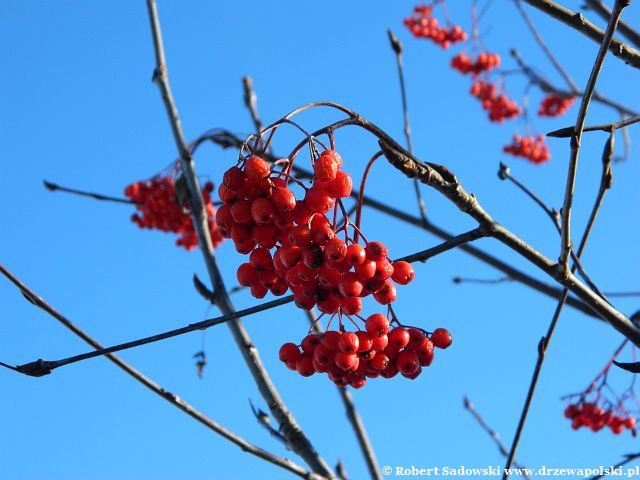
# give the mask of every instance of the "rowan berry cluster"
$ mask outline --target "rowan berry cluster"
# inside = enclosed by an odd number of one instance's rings
[[[412,16],[404,19],[404,24],[416,38],[421,38],[428,39],[445,49],[456,43],[467,40],[468,37],[465,31],[458,25],[454,25],[447,28],[440,25],[437,19],[433,15],[433,7],[429,5],[420,5],[415,7]]]
[[[548,146],[544,142],[544,136],[540,135],[534,138],[533,136],[527,136],[523,137],[519,135],[514,135],[512,143],[503,147],[503,151],[517,157],[521,157],[526,158],[534,164],[541,164],[549,160],[551,157]]]
[[[253,156],[245,160],[242,166],[234,166],[226,172],[219,190],[220,197],[225,203],[218,211],[216,219],[221,236],[233,239],[237,252],[249,255],[249,261],[238,268],[237,277],[239,284],[250,287],[253,297],[263,298],[269,290],[273,295],[282,295],[291,288],[297,307],[309,310],[316,306],[323,313],[334,314],[340,309],[351,316],[361,312],[363,296],[371,295],[383,305],[393,302],[397,294],[394,282],[403,285],[410,282],[415,274],[411,265],[405,262],[393,262],[389,260],[387,247],[379,242],[366,242],[364,246],[358,244],[359,229],[348,220],[340,227],[325,215],[333,210],[336,214],[340,199],[350,196],[352,189],[352,177],[342,169],[342,160],[338,153],[327,149],[315,160],[313,185],[305,190],[304,199],[298,199],[280,174],[271,175],[269,164],[261,158]],[[349,226],[355,228],[353,237],[349,236]],[[344,231],[344,240],[337,236]]]
[[[471,74],[475,77],[483,73],[489,72],[500,65],[500,57],[498,54],[484,51],[482,51],[473,59],[464,53],[461,53],[454,56],[451,61],[451,67],[463,74]]]
[[[124,191],[125,196],[136,203],[137,213],[132,215],[131,220],[141,228],[157,229],[166,232],[176,233],[180,235],[175,244],[183,247],[188,251],[192,250],[198,246],[198,239],[187,205],[180,205],[176,195],[176,185],[174,176],[160,176],[150,180],[136,182],[126,187]],[[210,194],[214,188],[212,182],[207,182],[202,191],[204,205],[207,216],[209,230],[214,247],[218,246],[223,239],[218,232],[215,220],[216,212],[211,200]]]
[[[606,426],[610,428],[613,433],[617,435],[623,432],[624,428],[635,432],[636,419],[628,414],[622,407],[616,408],[609,406],[606,409],[594,402],[586,402],[581,399],[579,403],[568,405],[564,412],[565,417],[571,420],[571,425],[574,430],[578,430],[582,427],[590,428],[593,432],[599,431]]]
[[[357,389],[365,385],[368,378],[392,378],[399,373],[406,378],[415,379],[422,373],[422,367],[430,366],[434,358],[434,347],[447,348],[452,342],[451,336],[447,330],[439,328],[431,333],[412,327],[397,326],[390,330],[390,323],[386,316],[378,313],[370,316],[364,322],[365,329],[354,332],[339,330],[328,330],[322,334],[311,333],[304,338],[299,346],[294,343],[286,343],[280,348],[279,358],[290,369],[296,371],[302,376],[307,377],[317,373],[326,373],[330,380],[339,386],[350,386]]]
[[[555,94],[548,94],[542,101],[538,111],[538,115],[548,117],[557,117],[562,115],[568,111],[574,103],[577,97],[568,97]]]
[[[486,81],[478,80],[473,83],[471,88],[470,93],[481,101],[483,109],[487,111],[489,116],[489,120],[493,122],[503,123],[507,119],[511,119],[520,115],[521,111],[516,102],[508,98],[508,96],[500,92],[498,88],[495,84]]]

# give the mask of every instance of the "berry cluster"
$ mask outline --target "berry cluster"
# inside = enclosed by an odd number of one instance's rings
[[[439,328],[430,334],[418,328],[398,326],[390,330],[389,318],[381,314],[373,314],[367,318],[364,325],[366,329],[352,332],[342,330],[329,330],[322,334],[313,333],[306,336],[299,346],[294,343],[285,343],[280,349],[278,358],[290,368],[305,377],[318,373],[326,373],[330,380],[339,386],[350,386],[357,389],[365,385],[368,378],[392,378],[399,373],[408,379],[415,379],[422,373],[422,367],[430,366],[434,358],[434,347],[447,348],[452,342],[451,336],[447,330]]]
[[[521,111],[516,102],[510,99],[504,94],[500,94],[497,86],[489,82],[478,80],[473,83],[471,88],[470,93],[481,101],[483,109],[489,112],[489,120],[493,122],[503,123],[507,119],[511,119],[520,115]]]
[[[517,157],[521,157],[526,158],[534,164],[541,164],[547,161],[551,158],[548,147],[544,142],[544,136],[541,135],[534,138],[533,136],[527,136],[523,137],[519,135],[515,135],[513,138],[512,143],[503,147],[503,151]]]
[[[192,250],[198,246],[198,241],[191,216],[188,211],[184,210],[177,200],[175,184],[175,179],[171,176],[160,176],[150,180],[136,182],[126,187],[124,191],[125,196],[135,202],[138,213],[132,215],[131,220],[141,228],[157,229],[166,232],[178,233],[180,237],[176,240],[176,245],[184,247],[188,251]],[[207,181],[202,191],[211,239],[216,248],[223,240],[218,232],[215,220],[216,212],[211,200],[210,194],[213,189],[213,184]]]
[[[237,279],[240,284],[251,288],[251,293],[257,298],[263,298],[269,290],[273,295],[281,295],[291,288],[297,307],[309,310],[315,306],[323,313],[333,314],[341,310],[353,316],[361,311],[363,297],[372,294],[379,303],[386,305],[396,300],[396,283],[403,285],[411,282],[415,273],[408,262],[392,262],[387,258],[388,248],[380,242],[367,242],[364,247],[357,242],[359,228],[347,221],[340,229],[325,216],[332,210],[337,211],[339,199],[348,197],[352,190],[352,177],[342,170],[342,160],[338,153],[327,149],[314,163],[314,180],[311,188],[305,188],[304,199],[297,199],[285,180],[277,176],[272,177],[268,163],[257,157],[249,157],[242,167],[235,166],[228,170],[219,189],[220,198],[226,203],[218,210],[216,219],[221,236],[233,239],[238,253],[249,254],[249,261],[238,268]],[[353,226],[356,232],[353,239],[348,237],[348,226]],[[337,236],[344,230],[344,240]]]
[[[471,74],[475,77],[482,73],[486,73],[499,66],[500,64],[500,57],[498,54],[489,52],[481,51],[474,60],[464,53],[459,54],[454,56],[451,61],[451,67],[463,74]]]
[[[414,8],[413,15],[404,20],[404,24],[416,38],[420,38],[429,39],[443,48],[447,49],[453,44],[467,40],[467,34],[458,24],[447,28],[441,26],[436,18],[432,16],[433,10],[432,6],[426,5],[419,5]]]
[[[554,94],[548,94],[542,101],[538,111],[538,115],[548,117],[555,117],[560,116],[567,112],[575,102],[576,98],[574,97],[567,97]]]
[[[607,425],[613,433],[617,435],[623,432],[625,428],[635,432],[636,419],[623,411],[617,411],[611,407],[605,409],[595,403],[585,402],[581,400],[579,403],[571,404],[565,409],[564,414],[566,418],[571,420],[571,425],[574,430],[580,429],[582,426],[589,428],[594,432],[600,431]]]

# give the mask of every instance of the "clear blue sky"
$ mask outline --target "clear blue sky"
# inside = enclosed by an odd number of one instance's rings
[[[195,322],[216,314],[192,289],[191,275],[206,276],[200,254],[175,248],[171,236],[137,229],[129,220],[132,208],[47,192],[41,180],[118,195],[129,182],[150,177],[175,159],[176,152],[158,92],[151,82],[153,55],[145,1],[66,2],[3,2],[0,6],[0,104],[0,144],[2,148],[0,261],[60,310],[106,345]],[[448,165],[495,218],[554,259],[560,243],[548,219],[517,191],[496,177],[499,160],[506,160],[514,173],[555,207],[561,206],[569,143],[550,140],[553,159],[547,166],[535,167],[500,153],[517,124],[489,125],[475,100],[468,95],[468,80],[447,67],[451,53],[410,37],[400,23],[414,5],[410,2],[284,2],[159,2],[172,84],[187,137],[193,138],[213,126],[250,134],[252,125],[242,103],[241,75],[253,75],[263,119],[271,122],[298,105],[321,99],[340,102],[365,115],[401,141],[402,129],[397,76],[385,29],[391,26],[403,41],[415,149],[420,158]],[[451,329],[455,341],[417,381],[375,381],[353,394],[382,465],[453,466],[503,465],[495,445],[461,406],[466,393],[489,422],[510,443],[533,367],[536,345],[546,329],[556,302],[513,282],[497,286],[453,285],[453,276],[495,278],[500,274],[461,252],[451,252],[417,267],[416,282],[401,290],[396,309],[406,323]],[[37,379],[0,371],[0,463],[3,477],[11,480],[289,478],[285,472],[244,453],[150,393],[104,359],[94,359]],[[567,308],[551,346],[518,456],[527,466],[588,466],[612,463],[639,448],[629,434],[573,432],[562,416],[561,395],[585,388],[622,338],[607,325]],[[255,443],[280,455],[292,455],[268,436],[251,415],[247,399],[266,409],[224,325],[206,332],[209,363],[202,380],[196,378],[192,355],[201,347],[199,332],[123,353],[123,358],[227,427]],[[307,327],[304,315],[290,305],[245,321],[278,388],[319,451],[333,465],[340,457],[354,480],[367,475],[335,388],[322,377],[303,379],[285,369],[276,358],[280,343],[301,338]],[[614,167],[615,182],[584,258],[590,274],[604,290],[638,290],[638,147],[634,142],[631,159]],[[46,315],[30,306],[8,282],[0,279],[0,361],[19,364],[39,358],[55,359],[88,350],[86,346]],[[485,44],[502,55],[505,69],[514,68],[507,49],[517,47],[528,61],[560,86],[561,80],[544,58],[510,2],[494,2],[481,25]],[[579,86],[585,85],[598,45],[534,11],[530,15]],[[438,238],[368,210],[363,224],[370,237],[384,240],[398,256],[437,244]],[[586,136],[578,177],[574,232],[580,232],[596,191],[604,133]],[[637,109],[639,72],[608,56],[598,90]],[[410,183],[387,164],[376,165],[368,193],[415,213]],[[338,145],[356,179],[377,145],[368,136],[352,131],[338,135]],[[430,218],[454,233],[474,226],[434,192],[425,192]],[[206,146],[197,153],[197,168],[203,177],[218,180],[235,155]],[[491,239],[477,245],[543,279],[543,275]],[[241,260],[228,242],[217,253],[223,271],[230,285]],[[450,15],[468,29],[470,25],[470,1],[449,2]],[[533,120],[540,133],[573,123],[576,107],[563,120]],[[587,123],[615,121],[615,113],[593,104]],[[527,83],[520,75],[506,78],[510,95],[521,100]],[[322,113],[300,117],[310,129],[335,117]],[[629,315],[638,309],[638,299],[618,299],[614,304]],[[275,141],[277,151],[287,151],[295,137],[290,132]],[[233,298],[238,308],[258,303],[244,292]],[[640,24],[637,4],[624,13],[630,23]],[[536,106],[542,95],[532,88],[530,101]],[[625,386],[628,376],[616,374],[615,383]],[[566,1],[574,9],[582,2]]]

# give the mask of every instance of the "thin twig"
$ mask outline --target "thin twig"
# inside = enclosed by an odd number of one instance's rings
[[[629,4],[631,0],[615,0],[613,11],[592,69],[581,102],[575,125],[574,132],[571,138],[571,148],[564,200],[561,213],[561,250],[559,258],[559,262],[561,273],[568,273],[569,269],[568,265],[570,253],[572,248],[570,227],[572,206],[581,140],[587,112],[597,80],[613,38],[618,22],[623,10]]]
[[[198,330],[202,331],[217,325],[231,322],[238,318],[245,317],[283,305],[290,303],[294,300],[294,295],[284,297],[242,310],[232,312],[228,314],[194,323],[182,327],[97,350],[54,361],[45,360],[41,359],[18,366],[16,370],[20,373],[36,377],[44,376],[61,367],[83,361],[103,355],[134,348],[190,333]],[[477,228],[433,247],[407,256],[396,259],[412,263],[425,260],[487,235],[483,228]]]
[[[598,14],[601,18],[607,22],[609,21],[611,15],[611,11],[604,3],[599,0],[584,0],[584,8],[591,10]],[[632,28],[626,23],[620,20],[618,27],[618,32],[629,40],[635,47],[640,48],[640,33]]]
[[[508,282],[513,282],[514,280],[513,278],[507,276],[501,277],[494,279],[479,279],[475,278],[455,277],[452,279],[453,283],[458,284],[466,283],[481,284],[498,284]]]
[[[213,253],[213,248],[206,214],[191,152],[186,142],[174,100],[170,88],[159,19],[155,0],[147,0],[149,16],[152,33],[156,64],[153,79],[160,89],[178,151],[180,156],[182,171],[188,185],[192,217],[201,249],[213,288],[214,294],[218,300],[217,305],[223,314],[231,314],[234,309],[225,286]],[[313,471],[331,479],[336,478],[327,463],[317,452],[298,424],[293,415],[287,408],[264,368],[257,351],[239,319],[227,323],[239,348],[266,403],[293,451],[300,455]]]
[[[620,121],[606,124],[587,126],[583,127],[583,132],[596,131],[603,131],[610,132],[611,130],[618,129],[640,122],[640,116],[635,116],[627,118]],[[576,127],[572,126],[570,127],[565,127],[545,134],[549,137],[560,138],[567,138],[573,135]]]
[[[66,187],[61,186],[48,181],[44,179],[43,184],[48,190],[53,192],[58,191],[74,194],[75,195],[89,197],[97,200],[106,201],[117,203],[137,205],[139,203],[124,198],[114,197],[96,193],[84,191]]]
[[[601,45],[607,33],[589,21],[580,13],[576,13],[557,3],[550,0],[523,0],[527,3],[585,35],[597,43]],[[627,44],[617,39],[608,42],[608,48],[612,54],[621,59],[633,67],[640,68],[640,52]]]
[[[552,53],[542,38],[534,24],[526,12],[526,10],[522,7],[521,0],[515,0],[516,6],[532,34],[543,51],[549,60],[558,72],[563,78],[574,95],[578,95],[579,91],[573,80]]]
[[[555,226],[558,233],[561,233],[560,215],[558,211],[551,208],[527,187],[512,175],[508,166],[500,161],[500,168],[498,174],[499,178],[503,180],[508,180],[529,197],[545,212]],[[608,302],[606,297],[592,280],[585,270],[580,260],[572,249],[571,256],[572,260],[575,264],[580,275],[591,289]]]
[[[482,416],[475,410],[474,406],[466,395],[464,397],[464,407],[471,414],[481,427],[492,439],[497,446],[501,454],[506,457],[508,455],[508,451],[497,432],[489,426]],[[512,462],[516,468],[523,470],[525,467],[516,461]],[[524,470],[521,475],[528,480],[531,478]]]
[[[387,32],[390,41],[391,47],[395,54],[400,84],[402,106],[404,122],[404,132],[408,151],[413,154],[413,146],[412,142],[407,99],[403,65],[403,44],[394,34],[390,28]],[[413,183],[417,202],[419,209],[420,217],[425,225],[427,222],[426,209],[425,204],[420,191],[420,186],[418,181],[414,179]]]
[[[569,294],[569,288],[565,288],[562,298],[558,303],[546,334],[540,341],[538,345],[538,354],[532,378],[511,447],[502,480],[508,479],[507,469],[511,468],[528,414],[545,358],[547,349],[552,338],[561,313]],[[612,186],[611,162],[613,154],[613,132],[611,132],[603,153],[603,166],[598,193],[576,254],[578,258],[581,258],[596,219],[601,207],[605,194]],[[572,272],[576,269],[576,264],[572,268]]]
[[[196,409],[180,397],[165,389],[114,354],[106,354],[107,358],[131,377],[167,401],[171,404],[219,435],[233,443],[243,450],[289,471],[302,478],[319,480],[323,477],[308,472],[302,467],[287,459],[276,456],[256,446],[217,423]],[[98,349],[104,349],[100,343],[64,316],[10,272],[7,268],[0,264],[0,273],[13,283],[30,302],[45,312],[93,348]]]
[[[253,81],[250,76],[246,76],[242,78],[244,94],[244,101],[245,105],[250,113],[255,129],[256,133],[262,132],[264,125],[260,119],[257,107],[257,96],[253,87]]]

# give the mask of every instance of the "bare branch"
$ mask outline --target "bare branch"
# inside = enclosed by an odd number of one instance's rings
[[[155,0],[147,0],[155,54],[156,66],[153,78],[160,90],[174,138],[180,157],[183,174],[187,182],[192,216],[201,249],[217,301],[217,305],[223,314],[231,314],[234,310],[215,259],[206,214],[190,148],[186,143],[175,103],[170,89],[158,14]],[[228,322],[229,327],[240,350],[264,399],[275,419],[281,427],[281,431],[295,452],[303,458],[313,471],[331,479],[336,478],[326,462],[318,453],[299,426],[293,415],[287,408],[268,375],[261,361],[257,350],[239,320]]]
[[[107,354],[107,358],[131,377],[167,401],[172,405],[182,411],[208,428],[239,447],[244,451],[263,459],[292,473],[302,478],[312,480],[320,480],[324,477],[308,472],[302,467],[287,459],[276,456],[252,444],[211,419],[196,409],[180,397],[168,391],[124,361],[115,355]],[[0,264],[0,272],[16,286],[29,301],[55,319],[61,324],[92,347],[99,350],[104,348],[100,343],[60,313],[10,272],[7,268]]]
[[[585,4],[583,8],[594,11],[596,13],[604,20],[608,22],[611,15],[611,11],[604,3],[599,0],[584,0]],[[625,37],[634,45],[638,48],[640,48],[640,33],[621,20],[618,26],[619,33]]]
[[[581,13],[574,12],[557,3],[550,0],[524,0],[525,2],[580,32],[597,43],[602,44],[605,37],[605,32],[585,18]],[[632,47],[615,38],[608,42],[607,47],[613,55],[621,59],[626,63],[636,68],[640,68],[640,52]]]
[[[403,44],[394,34],[390,28],[387,32],[390,41],[391,47],[395,54],[400,84],[402,106],[404,121],[404,132],[408,150],[409,152],[413,153],[413,148],[408,110],[406,90],[403,65]],[[413,184],[421,218],[425,225],[427,220],[425,204],[420,191],[420,187],[418,181],[414,180]]]
[[[562,213],[561,224],[561,250],[559,260],[561,272],[568,273],[568,264],[570,253],[572,248],[570,226],[571,214],[581,140],[587,112],[596,83],[610,45],[620,17],[625,7],[629,5],[630,0],[616,0],[612,14],[591,72],[581,102],[574,129],[574,133],[571,139],[571,151]]]
[[[596,131],[604,131],[609,132],[612,130],[623,128],[636,123],[640,122],[640,116],[635,116],[633,117],[627,118],[620,121],[606,124],[587,126],[583,128],[583,132]],[[547,133],[547,137],[564,138],[571,137],[574,133],[575,126],[566,127]]]
[[[81,196],[89,197],[97,200],[106,201],[117,203],[136,205],[137,203],[132,201],[128,199],[104,195],[92,192],[88,192],[84,191],[61,186],[48,181],[44,179],[43,183],[46,189],[53,192],[58,191],[64,192],[76,195]]]
[[[510,468],[514,460],[521,436],[528,414],[545,358],[547,350],[569,293],[569,288],[565,288],[563,295],[557,306],[545,336],[540,341],[538,345],[538,354],[532,378],[511,447],[503,476],[503,480],[508,478],[506,471]],[[603,201],[605,193],[612,187],[612,175],[610,166],[613,154],[613,132],[611,132],[602,157],[603,165],[599,190],[587,224],[583,233],[581,242],[576,253],[577,259],[581,258]],[[571,273],[576,270],[577,264],[572,266]]]

